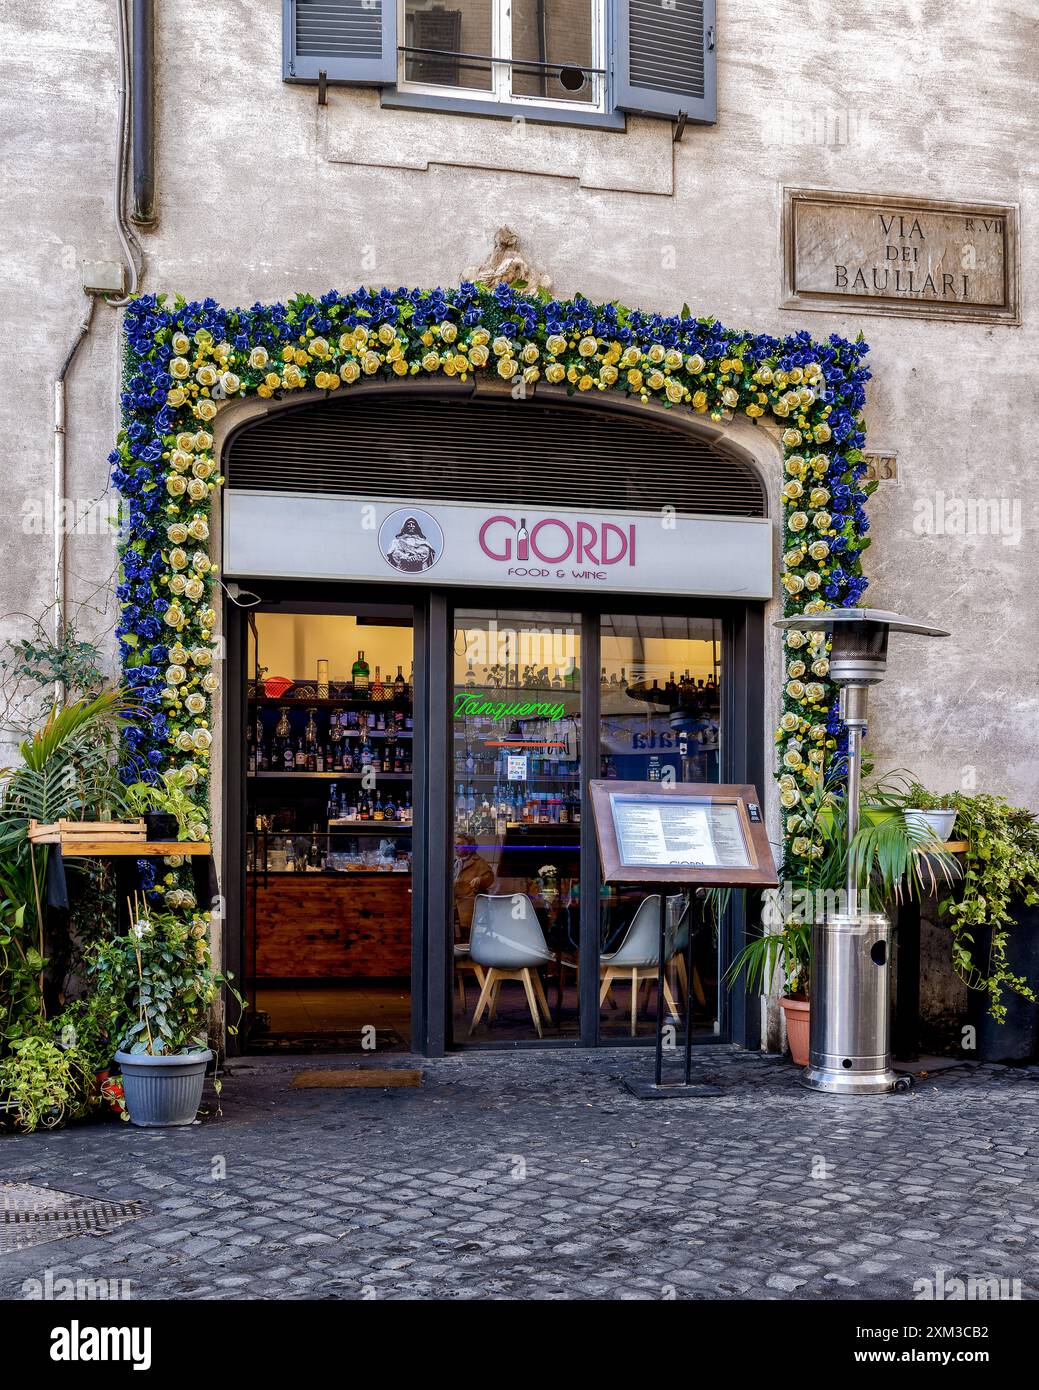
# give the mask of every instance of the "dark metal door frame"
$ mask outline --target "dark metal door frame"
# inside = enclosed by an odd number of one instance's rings
[[[407,604],[373,602],[373,585],[300,583],[267,579],[240,583],[264,597],[263,607],[295,612],[356,614],[398,608],[409,613],[413,628],[415,683],[414,687],[411,1048],[422,1055],[438,1057],[457,1044],[453,1036],[453,908],[452,721],[454,611],[456,607],[578,612],[581,616],[581,669],[588,674],[582,707],[581,757],[585,783],[600,759],[600,615],[644,612],[718,619],[722,625],[722,781],[752,783],[764,794],[766,751],[764,708],[764,607],[737,601],[616,594],[595,595],[488,590],[414,588]],[[247,679],[245,610],[226,601],[227,680],[225,685],[222,795],[223,817],[224,968],[240,980],[244,977],[246,784],[244,759]],[[582,816],[580,946],[582,960],[597,960],[599,941],[599,859],[594,829]],[[486,1043],[484,1047],[585,1047],[652,1044],[652,1039],[600,1039],[597,970],[581,970],[579,1037],[518,1044]],[[751,1050],[760,1044],[760,1014],[738,981],[731,990],[719,989],[719,1033],[703,1043],[732,1041]],[[759,919],[750,894],[745,905],[733,902],[719,929],[719,975],[746,939],[749,923]],[[240,1051],[239,1039],[227,1038],[228,1053]],[[232,1000],[226,1017],[237,1014]]]

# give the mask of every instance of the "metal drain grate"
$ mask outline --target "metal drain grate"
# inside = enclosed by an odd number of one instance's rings
[[[26,1184],[0,1184],[0,1255],[71,1236],[112,1229],[145,1214],[141,1204],[135,1201],[120,1202],[88,1197]]]

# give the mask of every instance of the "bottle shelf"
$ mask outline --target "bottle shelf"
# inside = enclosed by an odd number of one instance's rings
[[[365,772],[312,772],[282,771],[274,770],[272,771],[251,772],[246,774],[248,780],[273,779],[304,781],[310,780],[325,781],[359,781],[365,776]],[[373,776],[381,781],[395,781],[412,782],[414,773],[398,773],[374,772]]]
[[[401,833],[410,833],[413,829],[413,822],[405,822],[394,820],[380,820],[368,819],[362,820],[336,819],[327,821],[330,829],[326,834],[348,834],[392,830],[394,834]]]
[[[293,696],[273,697],[258,695],[250,692],[248,699],[249,704],[270,709],[285,707],[291,710],[359,708],[377,710],[391,708],[409,712],[412,708],[412,701],[410,697],[405,701],[390,694],[378,699],[368,696],[291,697]]]

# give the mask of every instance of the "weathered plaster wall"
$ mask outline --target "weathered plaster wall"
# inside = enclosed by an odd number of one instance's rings
[[[157,7],[159,225],[145,236],[145,288],[240,303],[360,283],[448,284],[482,257],[498,224],[514,226],[529,257],[552,274],[556,288],[670,311],[685,301],[728,322],[775,332],[806,326],[816,334],[864,332],[872,347],[868,418],[872,446],[898,450],[899,480],[883,484],[873,501],[872,601],[947,624],[949,641],[895,646],[889,679],[876,698],[871,747],[879,768],[909,764],[938,789],[972,783],[1038,806],[1035,667],[1039,611],[1032,599],[1036,508],[1032,487],[1037,332],[1035,315],[1039,44],[1032,0],[991,0],[970,12],[932,0],[718,4],[719,120],[672,145],[668,124],[633,118],[625,135],[379,109],[374,93],[334,89],[320,112],[312,88],[282,84],[278,0],[211,0],[205,4]],[[25,502],[49,497],[52,438],[51,383],[80,317],[79,261],[118,256],[113,216],[117,50],[113,6],[97,0],[56,0],[45,9],[7,5],[0,17],[0,111],[6,196],[0,209],[3,391],[0,426],[7,447],[0,502],[9,525],[0,579],[0,615],[41,613],[49,599],[48,540],[23,530]],[[1023,326],[997,327],[781,309],[780,193],[784,184],[1021,204]],[[70,494],[83,500],[103,495],[118,414],[118,313],[103,306],[70,380]],[[938,493],[1020,503],[1021,537],[916,535],[912,526],[919,502]],[[85,628],[110,628],[112,545],[104,536],[74,535],[68,544],[72,598],[91,605]],[[24,630],[25,618],[3,616],[3,634]]]

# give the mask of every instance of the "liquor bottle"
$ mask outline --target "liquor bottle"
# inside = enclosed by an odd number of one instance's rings
[[[601,688],[607,688],[610,683],[607,673],[607,668],[603,665],[601,673],[600,684]]]
[[[466,812],[469,817],[474,816],[476,811],[476,791],[474,783],[470,782],[468,788],[466,798]]]
[[[366,731],[362,736],[359,747],[357,757],[355,761],[362,772],[371,766],[372,760],[372,751]]]
[[[405,752],[402,761],[402,773],[405,775],[410,775],[412,771],[412,762],[410,752]]]
[[[509,817],[509,804],[506,798],[506,789],[502,788],[499,792],[497,800],[496,821],[496,834],[501,837],[506,836]]]
[[[353,689],[355,696],[362,698],[368,695],[370,667],[364,658],[364,650],[359,650],[357,660],[353,663],[352,670]]]
[[[517,561],[524,562],[529,559],[529,538],[526,526],[525,517],[521,517],[521,523],[516,538],[516,547]]]
[[[371,759],[369,765],[373,773],[379,773],[383,771],[382,758],[379,745],[380,744],[376,743],[371,746]]]
[[[570,819],[570,792],[564,788],[558,800],[558,812],[557,817],[558,823],[565,825],[569,823]]]
[[[405,698],[406,692],[406,683],[403,674],[401,665],[398,665],[397,673],[393,681],[393,696],[396,701],[401,701]]]
[[[297,740],[294,763],[294,770],[299,771],[305,771],[307,766],[306,753],[303,737],[301,735]]]
[[[413,814],[412,809],[410,791],[405,793],[404,803],[401,809],[400,818],[404,823],[411,823]]]
[[[283,765],[285,771],[290,772],[295,770],[295,759],[292,744],[291,737],[286,737],[283,746]]]
[[[384,818],[384,807],[381,798],[378,794],[374,804],[372,818],[377,821],[382,821]]]
[[[392,795],[388,794],[386,800],[383,805],[383,815],[385,820],[394,822],[397,818],[397,808],[393,800]]]
[[[308,718],[305,730],[305,766],[307,771],[312,773],[317,771],[317,752],[318,734],[316,720],[316,709],[311,707],[308,711]]]
[[[316,744],[315,753],[316,762],[315,771],[321,773],[325,772],[326,768],[326,754],[325,747],[319,739]]]
[[[339,815],[339,801],[336,782],[331,782],[326,810],[326,819],[331,820],[337,819]]]
[[[466,801],[464,783],[459,785],[459,791],[456,799],[455,812],[456,825],[463,829],[466,821]]]
[[[465,678],[465,685],[466,689],[475,689],[477,685],[477,677],[471,659],[468,662]]]
[[[254,774],[257,770],[257,758],[256,735],[254,726],[251,722],[247,727],[247,773]]]
[[[370,687],[370,695],[373,700],[381,700],[383,697],[383,684],[381,678],[380,667],[376,664],[375,673],[375,678]]]
[[[580,787],[576,787],[573,793],[570,818],[572,824],[577,825],[581,824],[581,792]]]
[[[409,700],[413,700],[414,696],[414,664],[412,660],[409,671],[409,677],[407,682],[405,694]]]

